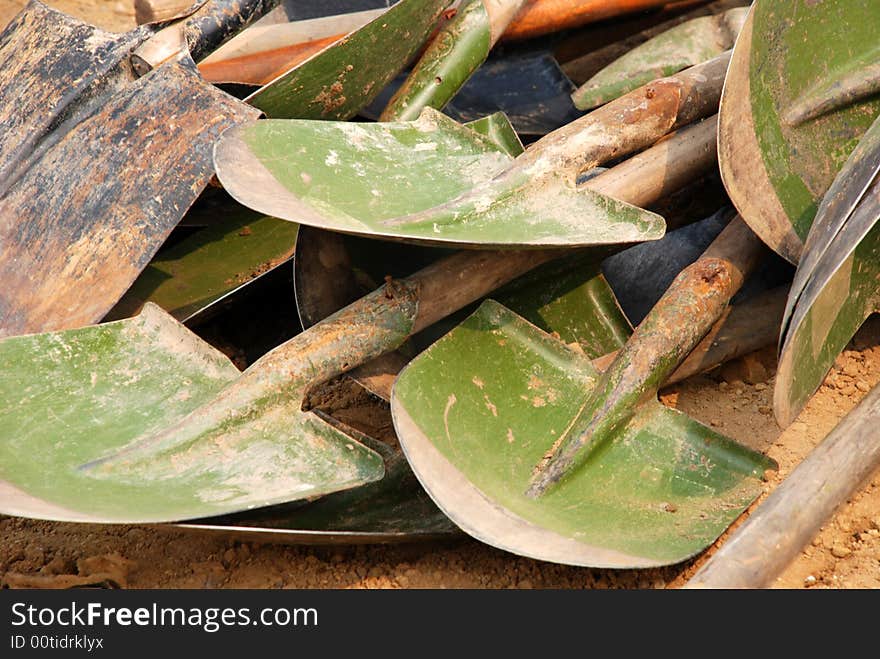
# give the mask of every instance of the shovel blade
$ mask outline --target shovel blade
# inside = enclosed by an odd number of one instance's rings
[[[7,189],[14,178],[23,171],[32,151],[51,131],[55,126],[75,113],[74,108],[85,99],[133,77],[122,65],[132,50],[152,33],[147,27],[122,34],[109,33],[48,7],[37,0],[32,0],[6,27],[0,35],[0,126],[0,191]]]
[[[413,361],[400,375],[393,391],[392,412],[400,443],[415,473],[437,505],[466,532],[488,544],[531,558],[575,565],[611,568],[639,568],[673,564],[694,556],[713,542],[762,491],[761,477],[774,463],[655,401],[647,402],[626,427],[553,491],[536,500],[525,496],[532,470],[576,416],[597,376],[587,356],[574,352],[499,305],[488,301],[468,320]]]
[[[61,135],[56,131],[57,142],[43,151],[13,188],[0,198],[0,277],[5,282],[0,301],[0,336],[51,331],[97,323],[119,299],[148,263],[213,174],[209,147],[225,128],[257,119],[258,112],[200,81],[191,59],[164,64],[106,99],[103,106]]]
[[[450,0],[401,0],[380,16],[275,79],[271,83],[247,96],[245,100],[271,117],[340,120],[349,119],[374,99],[382,90],[410,61],[427,38],[444,9],[450,4]]]
[[[195,521],[177,526],[196,531],[218,533],[241,540],[254,540],[302,544],[382,544],[434,540],[460,535],[460,530],[436,506],[424,491],[399,450],[353,431],[361,442],[383,456],[385,460],[385,475],[381,480],[363,485],[347,491],[330,494],[314,502],[289,504],[230,516]]]
[[[876,3],[853,3],[846,0],[830,0],[820,3],[799,0],[786,3],[754,2],[734,49],[722,96],[719,117],[719,164],[725,187],[742,217],[762,240],[790,262],[796,264],[822,198],[864,132],[880,112],[880,96],[864,80],[880,83],[877,69],[878,47],[874,32],[880,18],[880,6]]]
[[[205,316],[208,311],[276,268],[291,262],[297,242],[298,225],[258,214],[231,202],[201,214],[189,214],[188,218],[195,223],[201,217],[212,216],[208,225],[170,248],[160,251],[103,320],[117,320],[135,315],[146,302],[154,302],[182,323],[192,323]]]
[[[637,242],[661,237],[665,230],[664,218],[587,189],[577,189],[573,182],[551,173],[536,181],[513,170],[514,159],[490,141],[428,107],[416,121],[361,124],[348,122],[262,121],[225,132],[215,148],[214,159],[218,177],[228,192],[244,205],[273,216],[334,231],[451,247],[539,247]],[[503,181],[491,180],[504,171]]]
[[[748,8],[735,8],[721,14],[696,18],[668,30],[632,49],[598,72],[571,95],[576,107],[583,111],[595,108],[658,78],[668,76],[713,58],[733,47],[736,37],[748,13]]]
[[[127,463],[121,459],[130,445],[172,426],[215,397],[241,374],[224,355],[205,343],[156,306],[148,303],[136,318],[73,330],[9,338],[0,342],[0,493],[0,513],[54,520],[128,523],[176,521],[230,513],[262,506],[320,496],[382,478],[382,458],[311,414],[302,412],[300,400],[279,401],[252,412],[244,429],[229,419],[229,428],[212,441],[194,442],[140,454]],[[109,454],[117,456],[112,468],[102,467],[101,460]]]

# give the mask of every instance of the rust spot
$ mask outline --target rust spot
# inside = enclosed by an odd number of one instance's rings
[[[393,279],[391,275],[385,275],[384,280],[386,285],[385,288],[385,297],[388,299],[394,299],[393,286]]]

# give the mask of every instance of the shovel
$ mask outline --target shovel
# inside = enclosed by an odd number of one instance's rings
[[[722,315],[727,303],[759,258],[762,246],[740,220],[733,220],[698,261],[684,270],[601,375],[582,357],[498,305],[487,301],[468,321],[413,360],[398,377],[392,395],[392,412],[399,440],[419,480],[441,509],[467,533],[491,545],[540,560],[587,566],[626,568],[657,566],[680,562],[704,549],[762,492],[761,477],[774,463],[657,402],[656,391]],[[452,359],[468,367],[449,368]]]
[[[447,0],[403,0],[388,12],[385,23],[369,25],[352,38],[323,52],[242,102],[203,82],[185,52],[132,82],[127,57],[152,29],[144,26],[124,35],[107,35],[34,2],[11,23],[0,40],[0,62],[6,63],[0,87],[7,129],[0,138],[0,209],[5,217],[0,232],[6,246],[0,258],[0,270],[7,284],[0,306],[0,336],[80,326],[100,320],[135,279],[213,175],[210,147],[225,127],[256,121],[260,112],[302,112],[304,116],[320,115],[327,106],[319,99],[344,76],[368,44],[390,42],[388,59],[372,66],[363,66],[348,80],[359,84],[341,105],[332,100],[334,117],[348,116],[370,100],[368,78],[377,84],[395,75],[426,34]],[[56,39],[76,45],[57,49]],[[290,85],[296,83],[299,96],[294,99]]]
[[[226,132],[215,147],[214,161],[221,184],[237,201],[262,213],[333,231],[452,247],[540,247],[612,244],[648,240],[662,236],[662,218],[603,194],[575,189],[578,173],[645,148],[675,128],[711,113],[727,68],[724,55],[708,63],[651,83],[548,135],[514,159],[486,146],[468,146],[471,132],[428,107],[415,122],[363,124],[298,121],[264,121]]]
[[[590,110],[618,97],[656,78],[669,75],[713,58],[732,48],[749,11],[748,7],[738,7],[716,15],[696,18],[671,28],[629,51],[599,71],[572,94],[574,105],[580,110]]]
[[[866,134],[880,112],[880,72],[876,42],[869,28],[880,20],[880,8],[873,4],[793,2],[781,9],[760,0],[755,3],[735,48],[721,104],[719,135],[719,161],[724,184],[744,219],[769,246],[793,263],[799,263],[805,238],[811,246],[798,266],[782,336],[779,366],[774,393],[774,411],[778,424],[788,426],[820,384],[837,355],[875,306],[870,300],[874,293],[872,239],[867,237],[877,213],[869,187],[876,175],[876,127]],[[807,64],[818,60],[829,63],[818,69]]]
[[[109,522],[166,522],[220,515],[285,502],[308,499],[379,480],[385,472],[381,456],[301,408],[305,390],[400,346],[409,336],[504,283],[565,252],[460,252],[404,280],[395,280],[268,353],[240,374],[226,358],[150,303],[136,318],[79,329],[9,338],[0,342],[0,409],[6,410],[0,436],[0,510],[6,514],[54,519]],[[689,128],[587,182],[589,186],[637,204],[651,203],[714,164],[714,120]]]
[[[880,110],[877,44],[873,30],[880,20],[880,6],[876,3],[853,3],[846,0],[829,0],[818,4],[805,0],[782,3],[758,0],[754,3],[734,48],[719,112],[719,166],[728,194],[745,221],[765,243],[793,264],[797,264],[818,205],[841,167]]]
[[[774,412],[778,423],[784,428],[793,421],[821,384],[834,362],[867,318],[878,309],[877,301],[880,249],[880,229],[876,226],[880,216],[880,117],[864,135],[835,179],[821,203],[807,238],[790,293],[780,336],[780,354],[774,392]]]
[[[107,321],[118,320],[136,315],[147,301],[156,304],[180,322],[192,326],[200,322],[216,307],[279,267],[290,266],[297,242],[298,225],[258,214],[227,199],[224,203],[211,205],[196,212],[189,212],[185,218],[190,223],[208,223],[191,235],[166,248],[162,248],[103,319]]]

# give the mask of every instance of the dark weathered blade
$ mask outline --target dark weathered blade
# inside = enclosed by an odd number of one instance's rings
[[[88,107],[88,101],[131,79],[134,75],[125,64],[132,49],[152,35],[152,28],[144,27],[122,34],[106,32],[48,7],[36,0],[32,1],[10,22],[0,36],[0,132],[0,193],[5,192],[26,167],[32,151],[61,124]]]
[[[210,146],[226,128],[258,119],[260,113],[201,81],[191,60],[170,62],[108,97],[95,112],[72,127],[51,147],[39,149],[38,157],[0,201],[0,276],[5,284],[0,299],[0,335],[4,336],[81,326],[100,320],[129,287],[212,176]]]

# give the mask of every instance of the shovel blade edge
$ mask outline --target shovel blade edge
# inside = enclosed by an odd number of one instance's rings
[[[391,407],[400,443],[418,478],[440,508],[467,533],[489,544],[517,554],[558,563],[605,568],[638,568],[676,564],[706,549],[762,492],[761,477],[773,462],[677,412],[650,400],[617,435],[607,441],[588,462],[551,492],[536,500],[524,496],[533,468],[573,420],[598,375],[586,356],[571,350],[496,303],[487,300],[473,316],[410,363],[395,382]]]
[[[57,520],[119,523],[164,522],[218,515],[326,494],[382,478],[384,469],[381,457],[309,413],[302,413],[300,399],[265,411],[251,420],[250,427],[240,428],[215,440],[172,448],[140,459],[134,468],[86,469],[82,466],[123,451],[129,445],[167,429],[216,396],[241,375],[229,360],[150,302],[136,318],[74,330],[9,338],[0,342],[0,509],[5,514]]]

